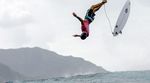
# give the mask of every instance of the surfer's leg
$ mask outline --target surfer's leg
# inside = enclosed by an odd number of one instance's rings
[[[103,0],[103,1],[94,5],[92,5],[90,9],[92,9],[94,13],[99,10],[102,6],[103,5],[107,2],[107,0]]]

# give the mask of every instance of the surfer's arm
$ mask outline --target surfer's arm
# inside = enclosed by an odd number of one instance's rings
[[[72,36],[74,37],[81,37],[81,35],[79,35],[75,34],[75,35]]]
[[[82,25],[83,23],[83,19],[81,17],[77,16],[77,14],[73,12],[73,16],[77,18],[81,23]]]

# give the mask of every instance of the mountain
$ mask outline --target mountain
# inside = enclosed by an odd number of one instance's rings
[[[83,60],[85,59],[70,56],[66,56],[58,55],[57,53],[47,50],[36,47],[33,48],[28,48],[10,49],[0,49],[0,63],[2,63],[8,66],[15,71],[16,71],[21,74],[28,77],[36,79],[46,78],[55,77],[73,76],[74,75],[98,73],[103,73],[108,71],[105,70],[101,67],[99,67],[92,63],[88,61]]]
[[[7,66],[3,64],[0,63],[0,81],[6,81],[11,80],[24,79],[25,77],[17,72],[16,72],[12,70]]]

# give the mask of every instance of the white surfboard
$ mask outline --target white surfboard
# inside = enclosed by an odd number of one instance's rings
[[[128,19],[130,11],[130,4],[131,6],[130,0],[127,0],[124,6],[123,7],[121,12],[118,18],[116,25],[114,29],[113,36],[117,36],[118,34],[122,34],[122,31]]]

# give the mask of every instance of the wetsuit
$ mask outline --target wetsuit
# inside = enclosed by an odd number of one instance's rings
[[[87,13],[86,14],[85,19],[84,19],[81,27],[82,31],[82,32],[87,34],[88,37],[89,35],[89,25],[94,19],[95,14],[92,9],[88,9]]]

